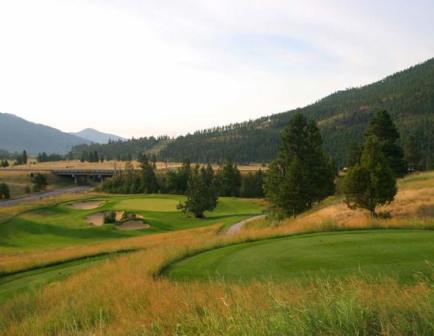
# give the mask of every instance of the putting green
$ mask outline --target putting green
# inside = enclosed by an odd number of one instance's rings
[[[431,266],[434,261],[434,231],[386,231],[366,231],[311,234],[240,244],[217,249],[200,254],[169,266],[163,273],[174,279],[181,280],[207,280],[215,277],[233,281],[248,281],[258,279],[272,278],[278,280],[291,279],[308,280],[314,277],[326,277],[335,278],[355,275],[359,277],[386,276],[393,277],[403,283],[413,282],[415,273],[431,278],[433,271]]]
[[[123,200],[116,204],[115,209],[126,209],[139,210],[161,212],[172,212],[177,211],[176,205],[180,204],[178,200],[169,199],[151,198],[146,198],[148,199],[142,198],[144,199],[133,199]]]

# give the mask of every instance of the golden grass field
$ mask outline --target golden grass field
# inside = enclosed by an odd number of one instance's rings
[[[0,307],[0,333],[6,335],[181,335],[346,335],[350,334],[383,335],[430,335],[434,333],[432,318],[434,311],[434,288],[430,279],[423,279],[413,284],[404,286],[389,278],[362,280],[353,277],[333,282],[323,279],[313,279],[308,286],[292,280],[284,283],[256,282],[248,284],[225,283],[224,279],[207,283],[191,282],[175,282],[159,276],[161,270],[168,264],[199,252],[226,245],[293,234],[339,230],[394,228],[417,229],[434,229],[433,211],[434,203],[434,172],[407,177],[399,183],[400,189],[395,202],[378,210],[391,212],[393,218],[387,220],[371,219],[365,211],[350,211],[340,198],[330,199],[297,219],[264,226],[264,222],[250,225],[237,236],[218,234],[220,225],[192,230],[146,236],[87,246],[34,252],[1,255],[0,269],[6,272],[25,269],[41,264],[109,251],[138,248],[138,252],[123,256],[72,276],[65,281],[55,283],[8,301]],[[20,209],[0,211],[0,221],[26,209],[23,205]]]
[[[47,170],[45,169],[54,170],[68,169],[89,170],[100,170],[123,169],[126,163],[124,162],[114,160],[95,163],[87,162],[81,162],[79,160],[51,162],[37,163],[35,159],[30,159],[27,165],[13,166],[6,168],[0,168],[0,173],[12,169],[38,169]],[[183,163],[178,162],[156,162],[156,170],[178,169]],[[254,164],[247,166],[238,166],[239,171],[256,171],[260,169],[264,170],[268,169],[258,164]],[[135,169],[140,169],[140,164],[137,160],[133,160],[132,163]],[[219,170],[219,165],[213,165],[214,170]],[[191,164],[194,166],[195,162]]]

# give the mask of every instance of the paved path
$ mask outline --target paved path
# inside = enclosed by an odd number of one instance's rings
[[[240,232],[242,227],[246,224],[255,220],[261,219],[266,217],[266,215],[256,215],[258,216],[251,217],[242,221],[232,225],[226,232],[227,235],[231,235],[236,234]]]
[[[6,207],[15,205],[23,203],[34,202],[44,199],[60,195],[67,194],[74,194],[83,193],[92,188],[93,187],[87,186],[80,186],[82,187],[77,187],[65,189],[58,189],[43,193],[36,195],[6,201],[0,202],[0,207]]]

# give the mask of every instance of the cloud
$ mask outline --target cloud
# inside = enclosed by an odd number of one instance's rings
[[[228,0],[214,1],[64,0],[16,1],[0,2],[0,32],[0,47],[0,110],[70,131],[91,127],[123,135],[180,134],[201,128],[259,117],[305,105],[337,90],[370,82],[429,58],[434,54],[434,43],[432,39],[434,6],[427,1],[414,1],[410,4],[403,1],[290,1]]]

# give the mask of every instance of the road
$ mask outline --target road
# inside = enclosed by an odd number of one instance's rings
[[[266,217],[266,215],[256,215],[258,216],[251,217],[249,218],[232,225],[226,232],[227,236],[228,235],[238,234],[241,230],[242,227],[246,224],[255,220],[261,219]]]
[[[17,205],[23,203],[35,202],[44,199],[60,195],[67,194],[76,194],[83,193],[92,188],[93,187],[87,186],[80,186],[82,187],[77,187],[65,189],[58,189],[39,194],[31,196],[0,202],[0,207],[7,207]]]

